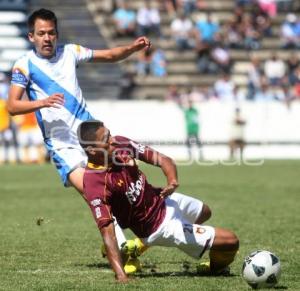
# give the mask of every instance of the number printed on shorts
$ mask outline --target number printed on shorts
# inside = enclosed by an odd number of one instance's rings
[[[184,224],[183,230],[186,234],[187,232],[191,234],[193,233],[193,225],[191,224]]]

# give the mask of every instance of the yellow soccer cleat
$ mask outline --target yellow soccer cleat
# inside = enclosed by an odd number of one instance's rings
[[[139,256],[145,252],[148,248],[148,246],[144,245],[144,244],[139,238],[135,238],[134,240],[136,247],[136,255]]]
[[[121,245],[121,250],[120,250],[123,255],[126,255],[134,258],[137,257],[137,249],[136,244],[134,240],[128,240]]]
[[[196,270],[199,275],[211,275],[210,264],[210,262],[201,262],[203,263],[199,263],[196,267]]]
[[[141,266],[140,261],[136,258],[130,258],[124,266],[124,270],[127,275],[133,274],[137,272],[141,271]]]

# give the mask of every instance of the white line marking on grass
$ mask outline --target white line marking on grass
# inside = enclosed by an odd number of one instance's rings
[[[18,273],[37,274],[41,273],[58,274],[85,274],[95,272],[106,273],[110,273],[113,271],[109,270],[102,269],[96,270],[63,270],[53,270],[41,269],[38,269],[34,270],[19,270],[15,271]]]

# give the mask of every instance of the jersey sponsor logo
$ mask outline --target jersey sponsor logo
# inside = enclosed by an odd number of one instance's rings
[[[28,80],[24,73],[23,73],[21,69],[17,68],[14,68],[12,72],[12,82],[25,85],[28,83]]]
[[[137,199],[140,195],[143,188],[143,179],[142,175],[140,175],[138,180],[135,183],[131,182],[127,192],[124,194],[126,195],[128,200],[131,205],[135,202],[137,201]]]
[[[138,144],[132,141],[130,142],[133,147],[138,150],[138,152],[143,154],[145,151],[145,145],[141,144]]]
[[[101,212],[100,207],[96,207],[95,210],[95,215],[97,219],[101,217]]]
[[[90,202],[91,205],[95,207],[100,205],[101,203],[101,199],[98,198],[93,200]]]

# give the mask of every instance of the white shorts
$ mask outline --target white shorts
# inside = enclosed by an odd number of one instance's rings
[[[142,239],[144,244],[150,246],[154,246],[177,247],[188,255],[194,258],[200,258],[207,249],[210,249],[213,243],[215,235],[215,230],[213,227],[200,225],[194,223],[201,213],[203,205],[203,202],[194,198],[178,193],[173,193],[172,195],[166,198],[166,216],[162,223],[156,231],[148,237]]]
[[[68,178],[70,173],[77,168],[82,167],[84,168],[87,164],[87,157],[84,151],[81,147],[70,147],[72,146],[64,148],[54,150],[52,149],[48,149],[49,151],[50,157],[52,161],[56,167],[63,182],[64,186],[69,187],[70,183]]]
[[[39,128],[34,128],[34,129],[23,131],[19,131],[18,136],[18,140],[20,145],[23,146],[35,146],[42,145],[43,143],[43,138]]]

